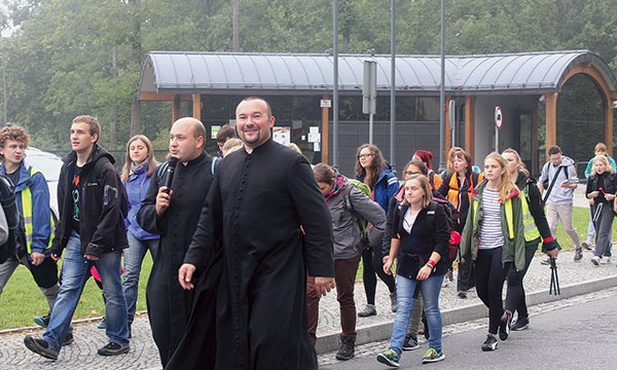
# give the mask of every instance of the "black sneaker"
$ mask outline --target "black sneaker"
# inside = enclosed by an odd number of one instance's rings
[[[110,341],[107,345],[99,349],[98,350],[98,354],[104,356],[114,356],[116,355],[128,353],[130,349],[130,345],[128,343],[123,345],[124,344],[115,343]]]
[[[43,328],[47,328],[49,323],[50,317],[50,316],[48,313],[47,315],[41,316],[35,316],[33,319],[34,323]]]
[[[458,295],[458,297],[462,299],[466,299],[467,297],[467,292],[465,291],[459,291],[457,295]]]
[[[355,345],[353,341],[349,339],[342,339],[342,341],[341,346],[339,350],[336,354],[336,359],[339,360],[344,361],[352,359],[355,355]]]
[[[72,330],[68,332],[67,333],[64,338],[64,339],[61,344],[62,346],[66,346],[72,344],[74,341],[73,333]]]
[[[519,317],[512,325],[511,330],[518,331],[519,331],[523,330],[527,328],[529,324],[529,320],[528,317],[522,318]]]
[[[488,334],[486,339],[482,346],[482,351],[492,351],[496,350],[498,346],[498,342],[494,335],[490,334]]]
[[[58,356],[58,351],[55,351],[49,344],[46,340],[42,339],[34,338],[31,336],[26,336],[24,339],[24,343],[28,349],[37,354],[43,357],[56,361]]]
[[[420,347],[416,337],[415,337],[411,334],[407,334],[405,338],[405,340],[402,346],[402,350],[405,351],[410,351],[416,349]]]
[[[590,251],[593,250],[592,243],[587,241],[585,241],[581,243],[582,247],[585,249]]]
[[[504,310],[504,314],[502,316],[499,328],[499,338],[503,341],[507,339],[509,335],[511,327],[512,317],[512,313],[508,310]]]
[[[582,247],[579,247],[575,249],[574,261],[580,261],[582,259],[583,255]]]

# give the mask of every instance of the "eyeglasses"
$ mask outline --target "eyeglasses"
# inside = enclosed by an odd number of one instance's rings
[[[371,157],[374,155],[371,153],[367,153],[369,154],[362,154],[358,155],[358,159],[365,159],[369,157]]]
[[[405,170],[404,174],[409,176],[417,174],[421,174],[420,172],[406,171]]]

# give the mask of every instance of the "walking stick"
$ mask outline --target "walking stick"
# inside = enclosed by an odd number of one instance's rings
[[[550,284],[549,293],[550,294],[560,295],[560,289],[558,276],[557,269],[556,261],[553,257],[549,257],[550,262],[551,276]]]

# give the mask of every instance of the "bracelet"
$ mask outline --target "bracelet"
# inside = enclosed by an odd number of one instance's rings
[[[543,242],[547,243],[555,240],[556,239],[552,236],[546,238],[545,239],[544,237]]]
[[[428,266],[432,269],[434,268],[436,263],[434,261],[429,259],[426,264]]]

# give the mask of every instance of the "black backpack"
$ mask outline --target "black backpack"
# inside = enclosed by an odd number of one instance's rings
[[[16,205],[14,187],[10,179],[4,175],[0,175],[0,205],[1,205],[6,217],[9,233],[7,241],[2,245],[0,245],[0,263],[2,263],[12,256],[16,255],[17,251],[17,238],[19,214]]]
[[[433,197],[432,201],[428,208],[427,219],[430,230],[434,230],[434,216],[436,207],[442,207],[446,213],[448,228],[450,231],[450,239],[448,247],[449,251],[449,264],[456,258],[460,241],[460,235],[453,227],[456,221],[457,213],[452,203],[446,199],[437,197]]]

